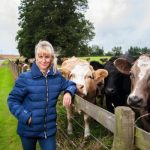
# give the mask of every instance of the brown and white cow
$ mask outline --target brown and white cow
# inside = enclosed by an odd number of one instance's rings
[[[124,59],[119,59],[115,61],[115,65],[118,69],[122,73],[130,75],[131,81],[131,92],[127,100],[127,104],[136,109],[139,110],[141,116],[143,116],[142,119],[144,129],[150,132],[150,114],[149,116],[145,114],[147,114],[150,113],[150,54],[143,54],[133,63],[135,64],[131,64]]]
[[[96,94],[97,86],[100,82],[102,83],[104,82],[104,78],[107,77],[108,73],[107,71],[103,69],[99,69],[95,71],[94,70],[86,60],[82,60],[78,58],[74,57],[72,57],[62,63],[61,69],[60,69],[66,78],[75,82],[77,86],[77,94],[88,101],[95,103],[96,99]],[[73,111],[73,107],[71,106],[67,108],[67,114],[68,124],[67,131],[68,129],[68,134],[72,134],[72,123]],[[84,136],[85,138],[89,136],[90,136],[89,120],[89,116],[88,115],[84,113],[84,119],[85,125]]]

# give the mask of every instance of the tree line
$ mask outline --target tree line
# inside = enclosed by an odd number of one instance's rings
[[[104,49],[103,48],[99,48],[99,46],[95,46],[97,45],[93,46],[92,47],[91,54],[89,55],[98,56],[96,55],[105,56],[119,56],[123,54],[124,53],[121,46],[116,47],[116,45],[113,49],[112,47],[112,50],[105,53]],[[124,52],[130,54],[133,56],[137,57],[141,55],[141,54],[150,53],[150,48],[146,47],[141,48],[136,46],[135,47],[132,46],[131,45],[129,49]]]
[[[122,54],[122,47],[115,47],[110,51],[106,53],[104,52],[104,48],[96,45],[89,46],[88,42],[93,39],[95,35],[94,30],[94,26],[89,20],[85,19],[85,15],[84,15],[88,8],[88,4],[87,0],[21,0],[21,3],[19,7],[19,26],[20,28],[17,33],[16,40],[18,44],[17,48],[21,56],[29,58],[34,57],[34,48],[36,43],[40,40],[48,40],[54,47],[58,55],[67,56],[91,56],[108,55],[110,56]],[[150,52],[150,49],[146,48],[130,47],[129,52],[135,55],[139,55],[142,52]]]

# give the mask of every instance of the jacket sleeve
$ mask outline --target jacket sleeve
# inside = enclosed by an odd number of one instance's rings
[[[61,85],[62,89],[60,90],[64,91],[64,93],[68,92],[73,96],[74,96],[77,90],[76,84],[72,81],[65,79],[62,75],[62,84],[61,82],[62,87]]]
[[[8,100],[7,101],[10,112],[15,116],[18,120],[19,121],[25,124],[26,124],[28,120],[31,115],[31,111],[30,113],[28,110],[24,109],[23,105],[22,105],[24,101],[24,99],[27,93],[26,84],[25,85],[26,80],[27,79],[25,79],[23,74],[21,74],[16,81],[14,86],[8,97]]]

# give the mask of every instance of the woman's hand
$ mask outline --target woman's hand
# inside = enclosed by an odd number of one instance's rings
[[[70,106],[72,101],[71,102],[72,98],[70,93],[65,93],[63,99],[63,106],[68,107]]]

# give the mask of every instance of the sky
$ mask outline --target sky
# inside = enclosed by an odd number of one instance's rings
[[[113,47],[117,46],[121,46],[123,51],[127,51],[131,46],[146,47],[150,48],[150,13],[149,8],[150,4],[150,0],[88,0],[89,9],[87,11],[85,15],[86,19],[88,19],[93,24],[95,28],[94,33],[95,31],[95,36],[93,40],[89,44],[97,45],[104,48],[104,52],[111,51]],[[16,34],[19,29],[18,24],[18,7],[20,3],[20,0],[1,0],[0,9],[0,54],[18,54],[17,46],[17,42],[15,40]]]

